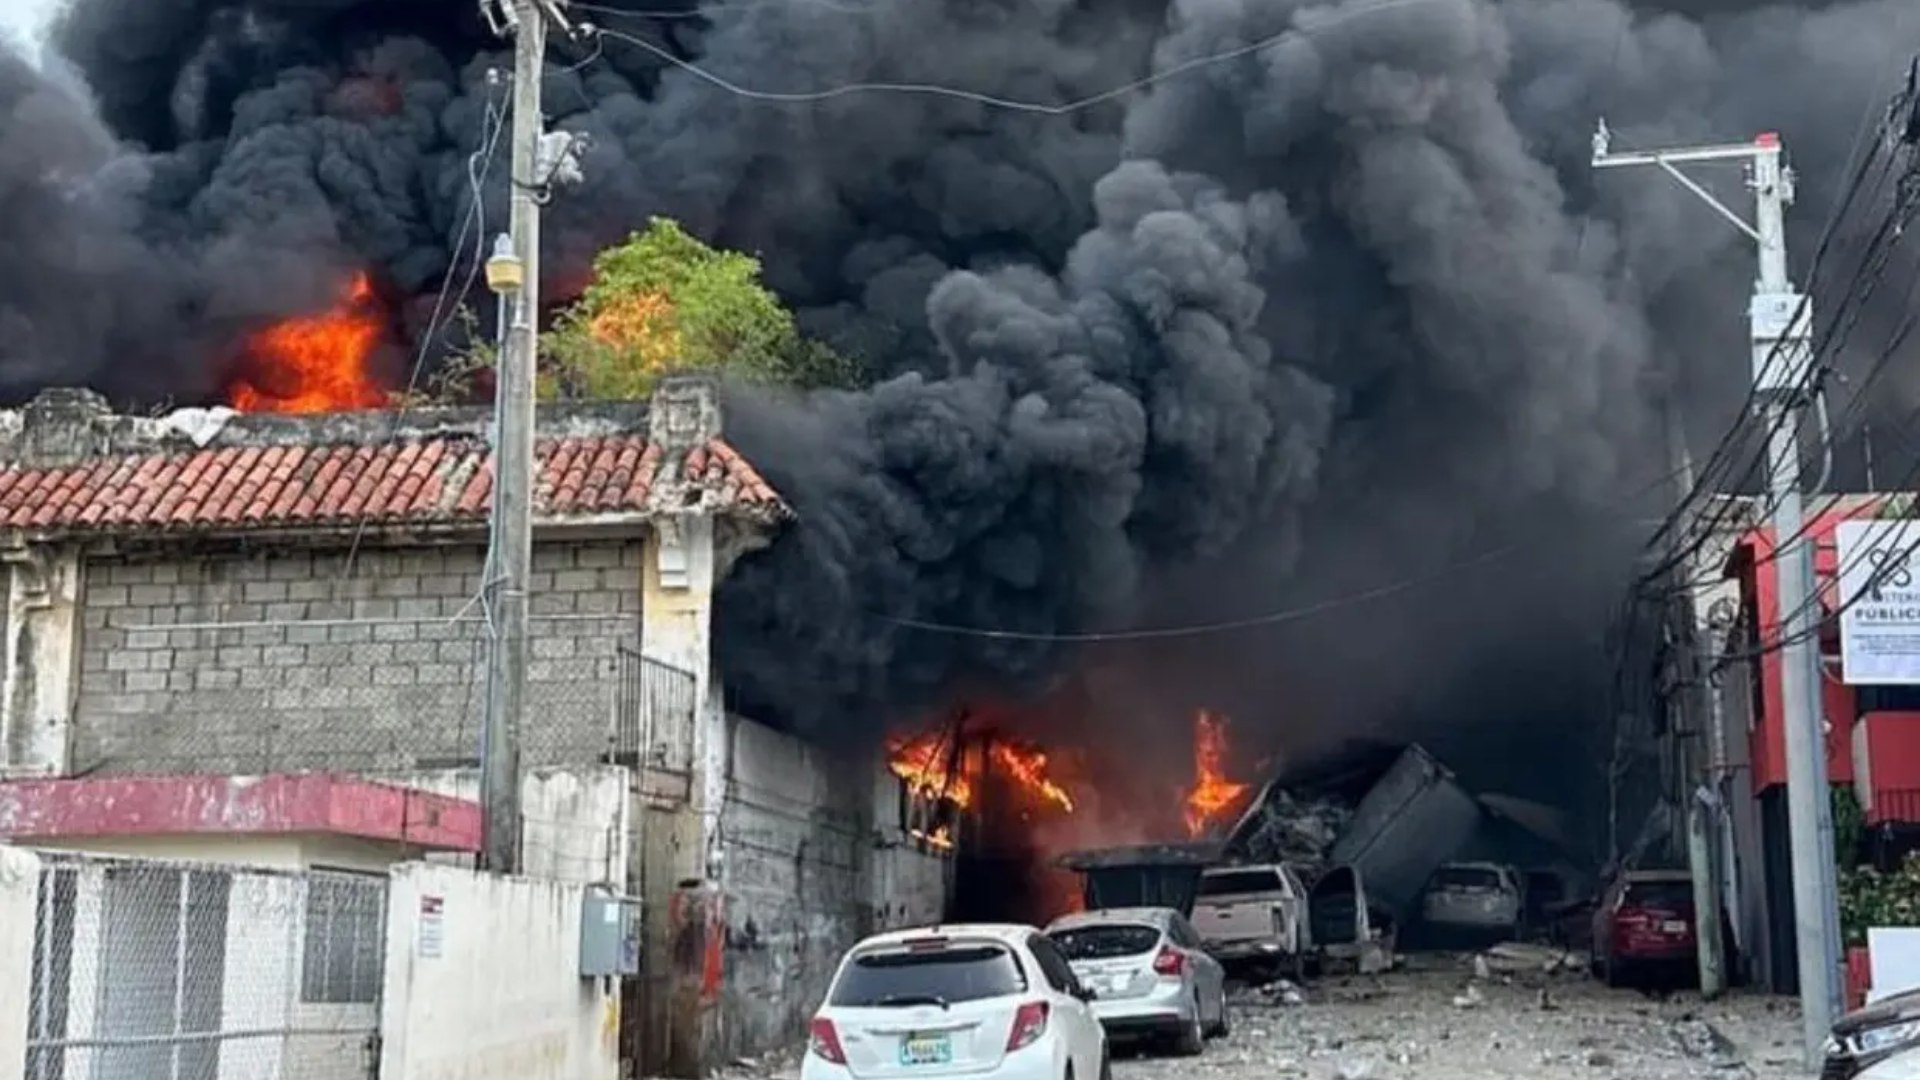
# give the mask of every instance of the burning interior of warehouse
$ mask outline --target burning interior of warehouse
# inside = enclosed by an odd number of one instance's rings
[[[825,742],[884,746],[924,843],[956,853],[956,917],[1044,919],[1085,903],[1091,879],[1061,863],[1071,852],[1198,844],[1246,858],[1328,859],[1400,764],[1459,788],[1478,821],[1454,848],[1594,871],[1633,836],[1615,727],[1624,703],[1606,632],[1652,509],[1670,495],[1662,403],[1684,402],[1683,438],[1718,432],[1748,377],[1737,321],[1749,283],[1747,240],[1656,181],[1599,185],[1586,167],[1598,107],[1622,144],[1784,131],[1810,207],[1836,202],[1861,108],[1884,105],[1888,28],[1911,14],[1911,0],[1862,0],[1741,10],[1677,0],[1352,0],[794,3],[603,0],[591,10],[605,31],[556,42],[545,88],[552,127],[590,136],[580,183],[546,207],[553,311],[586,288],[594,254],[662,215],[720,248],[750,252],[804,334],[855,363],[843,385],[804,390],[743,383],[728,390],[728,436],[795,505],[795,527],[739,564],[720,597],[719,644],[730,707]],[[38,56],[0,46],[0,396],[17,401],[48,385],[91,385],[130,409],[194,403],[282,413],[386,407],[494,333],[489,305],[460,308],[506,215],[510,181],[496,157],[510,57],[467,0],[75,0]],[[901,82],[955,93],[850,93],[801,104],[759,97]],[[644,330],[669,301],[651,294],[621,317]],[[1794,219],[1794,244],[1813,250],[1819,214]]]

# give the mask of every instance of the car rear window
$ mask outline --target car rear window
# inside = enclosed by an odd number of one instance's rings
[[[829,1001],[839,1007],[884,1007],[936,1003],[952,1004],[1020,993],[1026,989],[1026,979],[1016,959],[1005,947],[989,944],[956,946],[922,951],[885,950],[856,955],[840,974]]]
[[[1241,871],[1210,872],[1202,875],[1197,894],[1203,897],[1283,891],[1283,886],[1277,874],[1270,870],[1239,870]]]
[[[1112,924],[1078,926],[1050,933],[1049,937],[1069,960],[1094,960],[1142,954],[1155,948],[1161,937],[1161,931],[1151,926]]]
[[[1693,902],[1692,883],[1683,881],[1633,883],[1628,886],[1623,903],[1628,906],[1644,906],[1674,909],[1690,909]]]
[[[1499,889],[1502,885],[1501,877],[1496,871],[1486,868],[1464,867],[1444,867],[1435,874],[1433,885],[1437,888],[1480,889]]]

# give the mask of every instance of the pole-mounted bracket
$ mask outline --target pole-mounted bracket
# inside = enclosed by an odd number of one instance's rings
[[[1805,296],[1796,292],[1757,293],[1749,304],[1754,387],[1761,397],[1776,400],[1785,394],[1799,400],[1815,388],[1810,369],[1814,356],[1811,327],[1811,305]]]

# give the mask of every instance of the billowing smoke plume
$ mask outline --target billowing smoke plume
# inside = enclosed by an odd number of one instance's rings
[[[1785,133],[1803,174],[1796,246],[1809,251],[1869,109],[1881,106],[1920,30],[1909,0],[1865,0],[1731,14],[1631,10],[1615,0],[724,0],[673,19],[653,0],[620,0],[587,16],[750,89],[795,93],[856,82],[931,83],[1027,102],[1075,101],[1156,71],[1167,79],[1061,116],[946,96],[874,91],[801,106],[750,99],[610,36],[557,59],[545,85],[552,120],[595,137],[585,184],[552,204],[548,253],[557,283],[578,282],[593,251],[660,213],[717,242],[758,252],[807,328],[865,364],[872,386],[800,399],[738,395],[729,430],[799,508],[803,523],[741,564],[723,594],[722,648],[738,701],[822,732],[867,728],[963,689],[1035,686],[1058,668],[1058,645],[914,627],[928,622],[1043,635],[1125,625],[1157,608],[1199,617],[1256,610],[1307,576],[1370,582],[1433,568],[1550,505],[1561,519],[1640,491],[1662,457],[1649,403],[1670,388],[1709,402],[1739,379],[1746,241],[1658,177],[1590,178],[1588,132],[1604,110],[1623,145]],[[451,263],[474,151],[508,59],[466,0],[77,0],[45,66],[0,59],[0,392],[16,397],[49,382],[87,382],[132,400],[212,394],[236,334],[324,297],[344,267],[373,265],[416,325]],[[490,228],[505,220],[500,170],[485,191]]]

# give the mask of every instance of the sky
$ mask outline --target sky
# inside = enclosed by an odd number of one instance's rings
[[[10,36],[24,36],[30,40],[36,37],[61,0],[0,0],[0,32]]]

